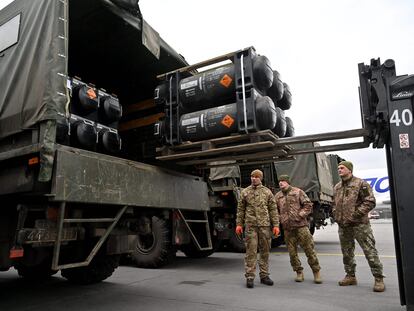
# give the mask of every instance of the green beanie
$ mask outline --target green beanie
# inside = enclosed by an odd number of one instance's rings
[[[345,166],[346,167],[352,172],[353,170],[353,163],[349,161],[343,161],[339,163],[338,166],[341,165]]]
[[[285,181],[289,183],[290,185],[290,177],[287,175],[280,175],[278,179],[279,183],[281,181]]]

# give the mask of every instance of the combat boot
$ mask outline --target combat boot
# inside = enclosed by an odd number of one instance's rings
[[[385,290],[385,285],[383,279],[383,277],[375,277],[375,281],[373,289],[374,292],[384,292]]]
[[[275,283],[267,276],[263,278],[262,277],[260,282],[263,284],[270,286],[271,286]]]
[[[357,285],[357,280],[355,276],[349,275],[348,274],[344,277],[345,278],[341,280],[337,283],[341,286]]]
[[[318,284],[322,284],[322,279],[320,273],[320,271],[315,272],[313,273],[314,275],[314,283]]]
[[[246,282],[246,287],[249,288],[253,288],[254,286],[254,279],[247,279]]]
[[[295,279],[296,282],[303,282],[304,280],[304,276],[303,271],[296,271],[297,275]]]

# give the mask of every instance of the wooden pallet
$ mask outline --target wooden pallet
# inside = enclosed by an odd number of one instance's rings
[[[235,164],[241,165],[265,163],[276,161],[294,159],[287,154],[291,148],[290,146],[277,144],[278,136],[268,130],[247,134],[239,134],[226,137],[207,140],[196,142],[187,142],[177,146],[165,147],[158,149],[156,159],[162,161],[173,161],[177,164],[186,166],[193,165],[204,167],[213,167],[225,165],[211,162],[224,161],[234,161]]]

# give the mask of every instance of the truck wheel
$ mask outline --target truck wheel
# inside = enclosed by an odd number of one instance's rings
[[[245,243],[243,237],[240,236],[235,233],[232,229],[230,234],[231,234],[228,244],[234,252],[243,253],[247,250],[246,249]]]
[[[175,254],[171,243],[170,230],[167,225],[166,221],[153,215],[152,220],[152,234],[137,234],[137,237],[135,247],[131,257],[138,267],[147,268],[157,268],[166,265],[174,258]]]
[[[119,265],[119,255],[99,255],[98,253],[89,265],[90,266],[65,269],[61,271],[62,276],[72,283],[85,285],[100,282],[111,276],[114,271]]]
[[[37,265],[32,266],[28,266],[21,264],[16,265],[15,268],[18,272],[19,276],[29,280],[43,280],[47,279],[58,272],[57,270],[52,270],[51,267],[51,262],[48,260],[45,261]]]

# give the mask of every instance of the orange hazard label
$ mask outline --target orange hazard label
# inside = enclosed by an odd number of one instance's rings
[[[229,128],[233,125],[235,121],[231,116],[227,115],[222,119],[221,124],[222,124],[228,128]]]
[[[88,97],[91,99],[95,99],[97,97],[96,93],[92,88],[88,88],[87,93]]]
[[[221,84],[227,88],[229,87],[232,82],[232,78],[229,75],[225,74],[220,81],[220,85]]]

